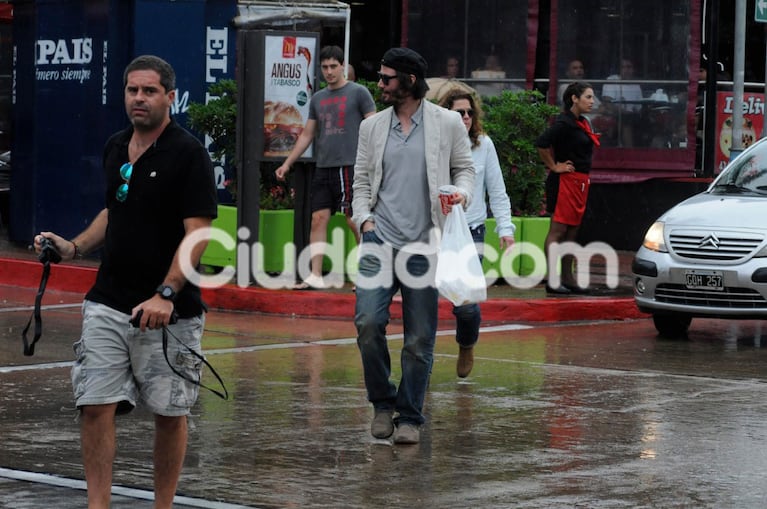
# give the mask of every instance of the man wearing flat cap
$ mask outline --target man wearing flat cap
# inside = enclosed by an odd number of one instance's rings
[[[360,127],[353,188],[353,218],[362,235],[359,256],[355,318],[368,398],[375,408],[371,431],[374,438],[385,439],[392,436],[395,444],[414,444],[419,442],[421,426],[424,422],[423,405],[432,365],[437,324],[438,292],[434,284],[437,245],[435,231],[443,228],[446,217],[440,204],[439,187],[453,184],[458,189],[450,197],[452,204],[467,207],[473,189],[474,171],[469,140],[460,116],[424,99],[428,86],[425,80],[427,64],[423,57],[409,48],[392,48],[386,52],[381,60],[378,85],[382,101],[391,106],[364,120]],[[401,292],[404,341],[401,357],[402,376],[398,387],[390,380],[391,366],[385,329],[390,319],[389,307],[397,290]]]

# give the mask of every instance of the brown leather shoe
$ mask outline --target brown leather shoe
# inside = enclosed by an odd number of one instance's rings
[[[474,357],[473,351],[473,347],[468,348],[459,348],[459,353],[456,368],[457,376],[461,378],[467,377],[470,373],[473,367]]]

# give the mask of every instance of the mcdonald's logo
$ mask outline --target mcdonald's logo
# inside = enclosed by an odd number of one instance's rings
[[[292,36],[287,36],[283,38],[283,45],[282,54],[283,58],[291,58],[289,59],[295,58],[296,50],[297,46],[296,41],[296,37]]]

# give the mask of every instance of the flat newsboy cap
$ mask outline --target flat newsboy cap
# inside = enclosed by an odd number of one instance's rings
[[[427,68],[427,64],[424,58],[412,49],[401,47],[388,49],[381,60],[381,64],[401,72],[415,75],[417,78],[424,79]]]

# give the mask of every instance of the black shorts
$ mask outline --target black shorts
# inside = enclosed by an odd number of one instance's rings
[[[324,209],[330,209],[331,213],[341,212],[348,216],[352,216],[352,186],[354,174],[353,166],[342,166],[344,167],[321,168],[316,168],[313,176],[311,188],[311,208],[312,212]]]

